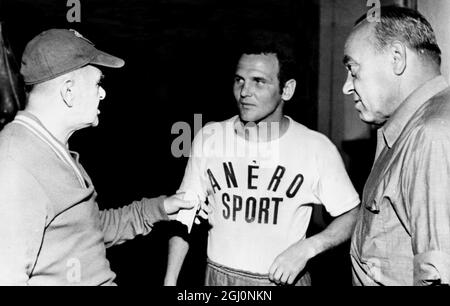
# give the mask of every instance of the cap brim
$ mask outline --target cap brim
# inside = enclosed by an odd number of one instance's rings
[[[89,62],[92,64],[108,67],[113,68],[120,68],[124,66],[125,65],[125,61],[117,57],[111,55],[107,53],[100,51],[98,51],[97,55]]]

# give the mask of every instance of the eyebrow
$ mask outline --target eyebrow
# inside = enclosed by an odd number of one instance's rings
[[[269,81],[269,79],[265,77],[257,76],[256,76],[252,78],[253,80],[258,81]]]
[[[259,80],[263,80],[267,82],[269,82],[272,80],[264,76],[250,76],[250,79],[258,81]],[[236,73],[234,77],[235,78],[244,79],[244,77]]]
[[[354,62],[353,58],[347,55],[345,55],[342,61],[344,65],[346,65],[350,62]]]

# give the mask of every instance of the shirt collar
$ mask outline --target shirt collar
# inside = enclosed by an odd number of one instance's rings
[[[438,93],[444,90],[449,86],[444,77],[440,75],[428,81],[411,93],[397,109],[392,116],[381,129],[386,144],[390,149],[398,138],[406,125],[417,110],[427,101]]]

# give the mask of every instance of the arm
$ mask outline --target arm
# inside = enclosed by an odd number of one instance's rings
[[[449,125],[428,126],[417,138],[417,143],[412,155],[412,164],[404,166],[408,175],[404,183],[404,196],[406,200],[406,208],[411,229],[412,248],[414,256],[414,285],[450,285],[450,157],[449,153],[450,145]]]
[[[329,213],[336,218],[329,224],[327,228],[320,233],[307,239],[302,240],[295,243],[277,257],[269,270],[269,277],[273,282],[292,284],[297,276],[304,268],[309,259],[349,239],[355,226],[358,209],[359,197],[352,184],[347,174],[342,160],[335,146],[327,139],[324,137],[315,149],[316,151],[317,178],[313,188],[313,192],[319,202],[323,204]]]
[[[37,181],[27,171],[10,159],[5,159],[0,164],[0,274],[0,285],[27,285],[31,272],[35,264],[42,241],[46,224],[47,214],[46,207],[49,200]]]
[[[269,279],[277,283],[286,284],[293,284],[296,278],[304,268],[307,262],[312,258],[323,252],[332,248],[344,242],[350,238],[354,227],[359,209],[358,206],[336,218],[331,222],[325,230],[307,239],[299,240],[278,256],[276,258],[269,270]]]
[[[181,237],[177,236],[173,236],[169,241],[169,248],[168,261],[164,283],[165,286],[176,286],[179,274],[185,258],[187,253],[189,249],[189,243]]]
[[[104,210],[100,212],[100,217],[103,230],[105,243],[107,247],[119,244],[132,239],[138,235],[148,235],[156,222],[161,221],[169,220],[169,215],[175,214],[181,209],[188,209],[192,208],[192,204],[186,201],[181,200],[177,194],[167,198],[163,196],[152,199],[145,198],[140,201],[136,201],[127,206],[117,209]]]
[[[202,173],[204,160],[203,142],[200,136],[203,135],[203,128],[193,141],[190,157],[187,164],[182,182],[179,191],[187,191],[191,197],[197,198],[202,204],[206,198],[206,190]],[[168,259],[164,284],[166,286],[175,286],[184,261],[189,249],[189,243],[182,237],[176,234],[169,239],[168,255]],[[192,220],[192,218],[188,218],[185,213],[183,220]],[[193,224],[184,224],[189,228]]]
[[[184,261],[189,249],[189,244],[186,240],[190,237],[185,235],[186,239],[180,236],[176,235],[169,239],[168,261],[164,283],[165,286],[175,286]],[[206,203],[202,202],[199,210],[196,215],[194,220],[196,224],[200,224],[201,219],[206,220],[208,219],[208,215],[211,211],[211,209]]]
[[[311,244],[312,248],[314,251],[313,257],[334,247],[339,245],[344,242],[348,240],[351,236],[355,225],[359,210],[359,205],[351,210],[343,214],[336,218],[328,225],[326,229],[319,233],[307,239]]]
[[[106,247],[120,244],[133,238],[138,235],[146,235],[151,231],[155,223],[162,220],[168,220],[168,217],[164,209],[164,197],[158,197],[160,198],[149,199],[145,198],[140,201],[136,201],[127,206],[115,209],[104,210],[100,211],[100,218],[104,235],[104,239]]]

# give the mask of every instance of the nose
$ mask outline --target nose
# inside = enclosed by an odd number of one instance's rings
[[[345,82],[342,89],[344,94],[347,95],[352,94],[354,91],[353,78],[350,72],[348,72],[346,81]]]
[[[241,97],[247,97],[251,96],[253,91],[252,90],[252,89],[247,82],[246,83],[245,82],[243,86],[242,84],[241,92],[240,93]]]
[[[99,89],[99,99],[101,100],[105,99],[106,95],[106,91],[101,87]]]

